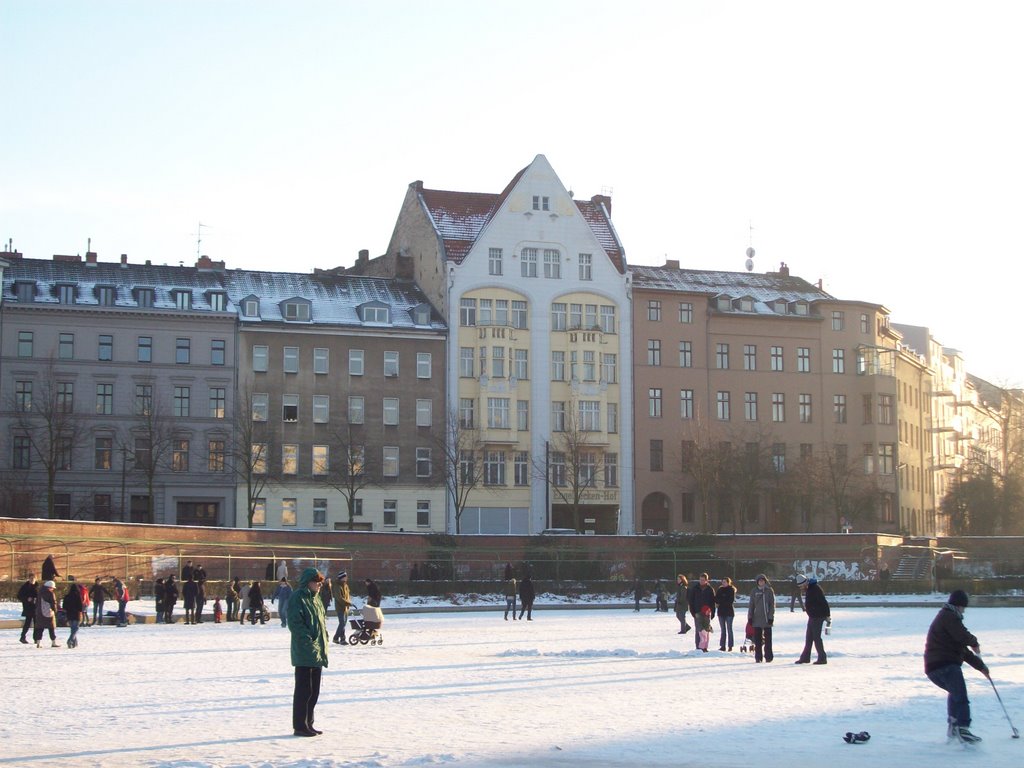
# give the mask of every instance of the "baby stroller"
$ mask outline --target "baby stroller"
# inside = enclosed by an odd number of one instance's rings
[[[753,640],[754,636],[754,628],[752,622],[748,621],[745,626],[743,643],[740,648],[740,652],[747,652],[754,653],[754,644]]]
[[[350,645],[363,644],[379,645],[383,644],[383,637],[380,631],[383,621],[383,615],[379,607],[364,605],[361,611],[363,617],[350,619],[350,626],[353,632],[348,639]]]

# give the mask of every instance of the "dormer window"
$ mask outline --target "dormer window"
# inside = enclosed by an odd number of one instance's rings
[[[426,304],[419,304],[411,310],[412,313],[413,323],[418,326],[425,326],[430,324],[430,307]]]
[[[116,292],[114,286],[96,286],[96,297],[100,306],[113,306],[115,301]]]
[[[208,293],[207,297],[212,311],[219,311],[217,312],[225,311],[226,307],[226,294],[218,291]]]
[[[190,291],[184,290],[172,290],[171,294],[175,304],[175,307],[180,310],[188,310],[192,308],[192,296]]]
[[[76,293],[76,286],[73,284],[62,284],[57,286],[57,293],[60,304],[75,305]]]
[[[291,300],[283,303],[282,308],[282,317],[286,320],[300,322],[309,322],[311,315],[311,310],[309,302],[302,300]]]
[[[380,302],[372,302],[360,307],[361,320],[365,323],[371,323],[388,324],[390,321],[390,308],[386,305]]]
[[[737,307],[740,311],[745,312],[753,312],[754,308],[754,300],[750,297],[744,297],[739,299],[737,303]]]
[[[242,315],[246,317],[258,317],[260,314],[260,304],[258,299],[254,298],[247,298],[242,301]]]
[[[31,281],[17,281],[15,284],[15,291],[16,297],[19,302],[28,303],[34,302],[35,290],[35,282]]]
[[[136,288],[134,291],[137,304],[140,307],[153,307],[155,296],[155,292],[153,288]]]
[[[732,299],[728,296],[721,296],[717,298],[716,303],[717,309],[724,312],[728,311],[732,309]]]
[[[805,316],[809,314],[809,304],[805,301],[797,301],[793,303],[793,313],[797,315]]]
[[[779,314],[788,314],[788,303],[784,300],[780,299],[773,302],[773,311]]]

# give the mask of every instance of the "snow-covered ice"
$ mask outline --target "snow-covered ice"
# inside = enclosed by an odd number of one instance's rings
[[[315,720],[324,736],[308,740],[291,736],[290,710],[293,679],[286,630],[275,620],[265,626],[222,624],[82,628],[77,649],[63,647],[69,630],[58,629],[59,649],[21,645],[16,630],[0,631],[0,766],[152,766],[158,768],[296,768],[454,766],[459,768],[672,766],[777,768],[825,764],[832,768],[899,765],[962,766],[975,762],[988,768],[1024,766],[1024,740],[1015,740],[989,682],[965,665],[976,731],[985,741],[971,750],[945,742],[945,694],[923,677],[921,654],[926,629],[942,600],[933,607],[834,607],[828,666],[793,665],[803,643],[804,616],[784,608],[777,614],[774,664],[758,664],[737,649],[731,653],[694,651],[692,633],[680,637],[674,615],[632,610],[535,610],[533,622],[503,621],[501,612],[391,614],[386,617],[383,646],[332,647]],[[1015,725],[1024,726],[1024,651],[1020,608],[968,608],[966,617]],[[849,746],[841,738],[848,731],[871,733],[869,743]]]

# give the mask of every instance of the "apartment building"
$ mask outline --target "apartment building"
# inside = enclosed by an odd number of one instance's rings
[[[119,263],[102,263],[94,252],[79,256],[56,256],[51,260],[29,259],[16,252],[6,252],[0,323],[0,449],[5,515],[197,525],[233,525],[235,485],[225,466],[233,436],[232,413],[235,381],[235,314],[216,264],[205,258],[194,268],[130,264],[124,255]]]
[[[611,198],[601,195],[578,201],[564,186],[544,156],[539,155],[497,194],[429,189],[417,180],[409,188],[385,255],[356,265],[355,271],[365,274],[405,275],[414,280],[450,323],[450,342],[446,360],[448,412],[466,497],[448,504],[448,530],[466,533],[536,533],[551,526],[601,533],[632,533],[631,317],[625,252],[611,222]]]
[[[840,300],[782,268],[763,274],[682,269],[676,260],[659,267],[632,266],[633,290],[636,528],[641,531],[770,532],[897,529],[896,500],[897,443],[895,338],[888,326],[888,309],[873,303]]]

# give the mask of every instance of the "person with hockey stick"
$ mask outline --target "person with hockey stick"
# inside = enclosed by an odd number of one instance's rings
[[[963,622],[964,612],[969,602],[968,595],[962,590],[955,590],[932,621],[927,634],[924,655],[924,667],[927,677],[937,686],[947,692],[947,740],[955,739],[964,744],[980,743],[981,738],[970,731],[971,713],[962,667],[965,661],[983,674],[986,678],[990,678],[989,669],[979,657],[980,644],[977,638],[967,630]]]

